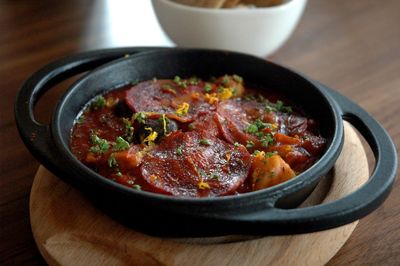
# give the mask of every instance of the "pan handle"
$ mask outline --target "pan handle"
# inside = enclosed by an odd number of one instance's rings
[[[52,142],[50,127],[37,121],[34,115],[34,109],[35,105],[44,93],[60,82],[75,75],[91,70],[103,64],[121,57],[155,49],[165,49],[160,47],[128,47],[126,48],[118,48],[99,50],[79,53],[53,62],[48,64],[31,76],[22,86],[16,98],[14,113],[18,130],[22,140],[35,157],[47,168],[56,174],[62,174],[59,169],[63,169],[64,162],[61,162]]]
[[[377,208],[386,198],[391,190],[395,180],[397,168],[397,157],[395,147],[390,137],[384,128],[364,110],[356,104],[332,89],[318,83],[315,83],[319,88],[329,94],[338,104],[342,112],[342,117],[356,127],[366,140],[370,146],[374,154],[376,162],[375,168],[370,178],[361,188],[345,197],[335,201],[324,204],[304,208],[286,209],[282,209],[274,207],[261,211],[250,214],[246,214],[241,217],[235,217],[236,222],[243,223],[262,224],[265,229],[265,234],[283,234],[306,233],[328,229],[347,224],[365,216]]]

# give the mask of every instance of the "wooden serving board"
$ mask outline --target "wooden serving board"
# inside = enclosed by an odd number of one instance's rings
[[[316,233],[298,235],[266,237],[247,239],[237,236],[197,239],[170,239],[153,237],[131,230],[114,221],[96,209],[76,190],[55,177],[42,166],[38,170],[32,187],[30,201],[30,217],[33,234],[38,247],[45,260],[51,265],[212,265],[322,265],[328,262],[347,240],[357,225],[357,221],[341,227]],[[345,122],[345,141],[343,150],[331,173],[323,179],[303,205],[310,205],[328,202],[345,196],[358,188],[365,183],[369,175],[367,159],[361,142],[357,135],[350,125]]]

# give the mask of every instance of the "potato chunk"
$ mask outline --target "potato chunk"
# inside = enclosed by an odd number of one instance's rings
[[[264,152],[259,152],[253,159],[251,167],[251,179],[253,190],[258,190],[273,186],[288,180],[295,176],[295,172],[291,168],[279,155],[266,156]]]

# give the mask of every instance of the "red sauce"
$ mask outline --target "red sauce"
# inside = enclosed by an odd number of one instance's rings
[[[140,190],[182,197],[212,197],[244,193],[269,187],[286,181],[310,167],[324,152],[326,140],[319,134],[316,121],[304,115],[301,109],[287,105],[291,102],[274,94],[261,95],[248,88],[241,77],[234,75],[225,75],[213,81],[204,81],[197,78],[147,81],[115,90],[93,100],[77,119],[71,134],[71,149],[78,159],[98,173],[121,184]]]

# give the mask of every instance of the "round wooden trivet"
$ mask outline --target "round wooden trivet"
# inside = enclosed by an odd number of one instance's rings
[[[357,221],[335,229],[309,234],[267,237],[231,242],[236,237],[206,238],[201,241],[190,239],[168,239],[149,236],[129,229],[114,221],[96,209],[76,190],[55,177],[42,166],[38,170],[32,187],[30,201],[30,216],[32,229],[35,240],[42,255],[50,265],[210,265],[322,265],[328,262],[344,244],[356,227]],[[349,124],[345,122],[345,141],[343,150],[330,175],[324,178],[303,205],[312,205],[331,201],[345,196],[358,188],[365,183],[369,175],[367,158],[360,140],[355,132]]]

